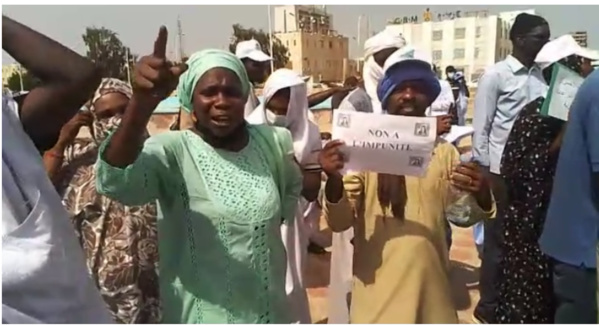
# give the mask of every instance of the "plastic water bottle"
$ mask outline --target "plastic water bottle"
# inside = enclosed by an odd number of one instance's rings
[[[453,186],[450,186],[449,192],[447,196],[446,215],[447,219],[453,224],[459,227],[469,227],[473,224],[470,217],[471,211],[470,207],[473,199],[469,192],[464,191]],[[472,162],[472,152],[461,154],[460,159],[460,163]]]

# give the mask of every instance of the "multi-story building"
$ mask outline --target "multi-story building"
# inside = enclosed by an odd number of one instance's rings
[[[356,64],[349,60],[348,38],[338,34],[333,28],[333,16],[326,12],[326,8],[321,6],[286,5],[275,7],[273,22],[275,35],[289,50],[290,61],[287,67],[306,76],[310,76],[316,81],[324,80],[331,81],[338,81],[353,73],[351,69]]]
[[[575,31],[577,32],[572,32],[570,33],[580,46],[585,47],[589,46],[588,45],[588,35],[586,31]]]
[[[430,53],[434,64],[442,71],[449,65],[453,65],[458,70],[463,71],[467,81],[476,84],[478,80],[486,68],[503,59],[511,52],[512,46],[509,37],[509,31],[515,17],[522,12],[534,13],[534,10],[501,13],[497,15],[491,15],[486,11],[475,11],[471,12],[459,11],[440,13],[434,13],[427,9],[421,19],[417,16],[396,18],[386,28],[395,33],[402,34],[408,43]]]

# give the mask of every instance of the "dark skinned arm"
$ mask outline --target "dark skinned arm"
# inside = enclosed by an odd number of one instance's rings
[[[344,188],[343,181],[343,177],[339,174],[332,174],[327,176],[327,180],[325,184],[325,194],[327,199],[332,203],[338,203],[341,199],[343,195]]]
[[[125,168],[135,162],[141,151],[145,140],[145,134],[146,128],[155,107],[159,104],[160,100],[144,99],[139,98],[134,94],[128,106],[123,115],[121,123],[111,137],[102,157],[105,161],[112,166],[119,168]]]
[[[309,107],[312,107],[317,105],[323,102],[334,94],[342,90],[344,88],[329,88],[329,89],[312,94],[308,96],[308,103]]]
[[[53,40],[3,15],[2,20],[2,48],[25,68],[42,81],[42,86],[33,89],[24,100],[19,109],[20,119],[26,132],[40,151],[44,151],[50,148],[55,144],[61,128],[78,111],[94,92],[101,80],[99,71],[92,62]]]
[[[51,181],[56,188],[59,184],[61,177],[62,166],[64,161],[64,152],[68,144],[63,143],[59,140],[53,148],[45,152],[43,156],[43,161],[48,177]]]
[[[315,201],[318,197],[320,191],[321,183],[321,172],[319,171],[316,172],[312,171],[303,171],[303,182],[302,195],[307,201],[311,202]]]

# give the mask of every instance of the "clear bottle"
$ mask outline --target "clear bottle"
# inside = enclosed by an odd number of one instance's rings
[[[459,227],[469,227],[473,224],[471,216],[471,205],[473,198],[469,193],[453,186],[450,186],[447,197],[445,213],[448,220],[453,224]],[[468,152],[460,155],[460,163],[472,162],[472,152]],[[457,163],[454,168],[458,166]]]

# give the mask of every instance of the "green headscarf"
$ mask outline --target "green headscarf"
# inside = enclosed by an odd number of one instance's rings
[[[187,112],[192,112],[192,99],[194,89],[198,81],[208,70],[219,67],[228,69],[232,71],[238,76],[241,81],[243,94],[247,95],[250,88],[250,82],[247,73],[243,64],[234,54],[226,51],[215,49],[207,49],[195,53],[190,57],[186,63],[188,66],[188,70],[180,76],[179,82],[177,90],[177,95],[182,106]]]

